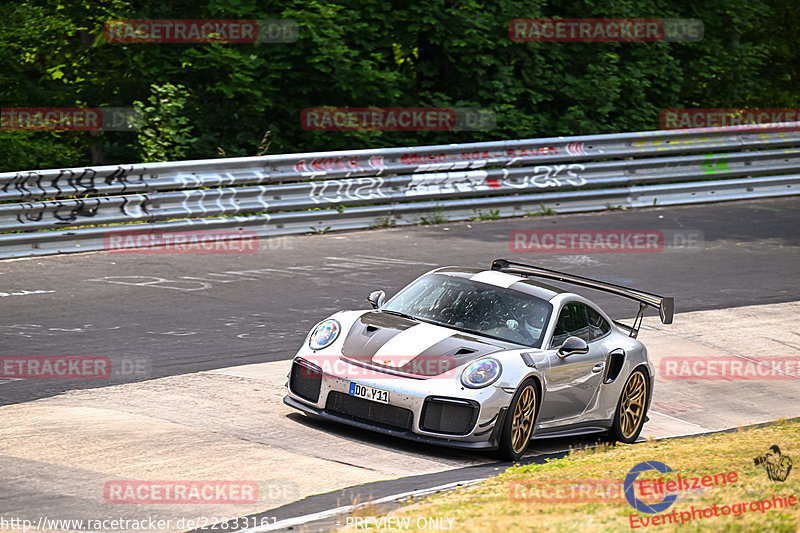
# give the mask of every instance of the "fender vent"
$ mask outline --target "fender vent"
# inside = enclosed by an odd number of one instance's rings
[[[617,349],[610,352],[609,358],[607,375],[604,383],[609,384],[616,380],[622,369],[625,358],[625,352],[621,349]]]

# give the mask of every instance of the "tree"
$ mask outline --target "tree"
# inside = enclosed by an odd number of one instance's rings
[[[658,129],[659,111],[672,107],[777,107],[798,105],[797,76],[800,9],[793,0],[748,0],[732,4],[725,0],[638,0],[520,1],[435,0],[409,4],[398,0],[300,1],[211,0],[166,2],[151,0],[25,0],[0,7],[0,102],[4,106],[131,107],[135,101],[148,101],[153,87],[181,86],[181,105],[167,106],[177,151],[143,151],[137,134],[126,132],[78,133],[0,132],[0,154],[4,170],[105,163],[128,163],[151,157],[190,158],[254,155],[266,131],[271,131],[271,153],[412,145]],[[507,27],[511,19],[543,17],[582,18],[651,17],[698,18],[705,22],[705,38],[693,43],[524,43],[510,40]],[[299,123],[302,109],[317,106],[388,107],[490,107],[497,115],[497,126],[489,131],[433,132],[305,131]],[[122,44],[105,41],[103,24],[112,19],[186,19],[293,19],[301,28],[295,43]],[[191,139],[175,137],[191,124]]]

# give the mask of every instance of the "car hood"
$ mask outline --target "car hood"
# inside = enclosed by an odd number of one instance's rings
[[[353,362],[380,370],[423,376],[439,375],[478,358],[508,349],[521,349],[520,345],[495,339],[473,335],[454,329],[422,322],[383,312],[368,311],[353,323],[343,343],[342,356]]]

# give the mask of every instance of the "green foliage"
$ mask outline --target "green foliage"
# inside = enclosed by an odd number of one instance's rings
[[[82,143],[71,133],[48,133],[24,131],[0,131],[0,168],[4,171],[68,167],[80,164],[85,156]]]
[[[478,209],[474,209],[475,216],[469,220],[477,220],[481,221],[490,220],[496,220],[500,218],[500,213],[499,209],[491,210],[491,208],[487,214]]]
[[[187,100],[186,88],[180,84],[176,86],[170,83],[162,85],[151,84],[151,95],[148,99],[146,104],[136,100],[133,104],[136,117],[135,123],[138,127],[138,138],[141,160],[145,162],[165,161],[182,158],[185,154],[186,150],[194,141],[191,135],[192,126],[188,118],[183,115],[183,109]]]
[[[376,228],[383,228],[392,227],[396,225],[396,221],[391,215],[385,216],[377,217],[371,227]]]
[[[426,225],[432,225],[445,223],[450,221],[447,217],[443,206],[437,206],[428,216],[424,216],[420,218],[421,224]]]
[[[547,216],[554,215],[555,211],[548,207],[543,204],[541,204],[539,211],[525,211],[526,216]]]
[[[170,2],[151,0],[22,0],[0,4],[0,104],[4,107],[130,107],[139,100],[156,109],[151,135],[142,141],[132,132],[9,133],[2,137],[12,146],[0,148],[0,170],[136,162],[146,158],[202,158],[310,151],[450,143],[659,129],[659,111],[672,107],[798,107],[800,4],[793,0],[697,1],[687,0],[499,0],[492,2],[437,0],[408,4],[392,0],[351,0],[347,2],[312,0],[177,0]],[[703,19],[705,38],[695,43],[524,43],[510,40],[507,25],[512,18],[548,18],[656,17]],[[496,112],[498,125],[491,131],[431,132],[305,131],[299,122],[303,108],[320,106],[383,107],[482,107]],[[113,19],[189,19],[294,19],[301,30],[295,43],[119,44],[105,41],[103,23]],[[185,87],[174,96],[183,100],[182,106],[152,105],[152,87]],[[184,126],[193,125],[191,140]],[[272,132],[267,143],[263,132]]]

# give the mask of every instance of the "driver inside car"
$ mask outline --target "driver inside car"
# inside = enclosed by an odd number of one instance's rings
[[[545,324],[545,319],[547,313],[545,309],[539,308],[536,305],[532,304],[527,307],[522,326],[521,331],[529,337],[531,344],[535,343],[540,337]]]

